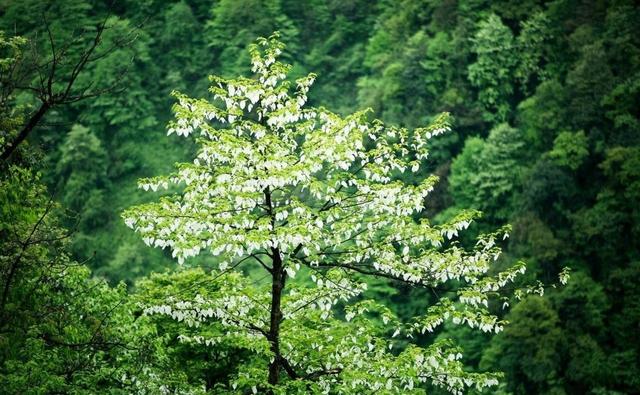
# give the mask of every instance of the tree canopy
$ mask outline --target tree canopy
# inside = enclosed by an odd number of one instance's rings
[[[447,367],[461,366],[462,374],[499,380],[484,393],[607,394],[640,393],[640,343],[637,339],[638,313],[640,105],[640,9],[635,1],[332,0],[161,1],[25,0],[2,2],[0,17],[0,293],[0,393],[173,393],[263,392],[269,388],[269,366],[279,366],[277,390],[309,393],[323,383],[336,387],[362,379],[359,392],[407,391],[390,369],[412,365],[407,356],[463,354]],[[281,312],[318,294],[338,295],[327,283],[344,281],[354,293],[311,303],[280,324],[280,360],[274,359],[269,338],[214,315],[190,325],[171,316],[198,301],[243,300],[253,323],[270,332],[274,256],[280,256],[282,273]],[[474,284],[527,263],[527,270],[499,294],[488,294],[487,306],[469,307],[464,294],[472,285],[455,264],[469,260],[492,234],[502,252]],[[287,46],[266,69],[278,66],[286,76],[265,88],[251,68],[251,44],[277,29]],[[510,324],[497,334],[452,321],[467,308]],[[347,345],[354,335],[369,368],[385,368],[392,390],[376,369],[363,374]],[[415,370],[403,369],[403,378],[414,377],[414,392],[448,393],[429,378],[419,383]],[[274,237],[265,207],[264,185],[269,185],[276,220]],[[198,212],[177,221],[160,220],[160,211],[173,215],[183,206]],[[552,287],[565,266],[575,273],[567,287]],[[449,317],[423,335],[421,324],[445,314]],[[141,232],[132,232],[120,215],[125,209],[132,219]],[[424,266],[438,257],[444,265],[431,274]],[[431,280],[440,269],[451,271],[452,278]],[[428,140],[425,134],[447,127],[452,129]],[[153,306],[169,306],[171,313],[154,312]],[[264,95],[284,95],[263,105]],[[333,371],[344,350],[342,371]],[[451,226],[469,221],[465,231]],[[229,85],[249,90],[230,93]],[[214,215],[214,208],[236,210]],[[403,237],[425,231],[412,241]],[[273,241],[282,255],[272,254]]]
[[[171,184],[181,187],[182,193],[165,195],[158,202],[137,206],[123,213],[126,223],[143,237],[147,244],[162,248],[168,247],[180,263],[207,250],[218,258],[220,274],[214,276],[222,291],[217,297],[186,300],[172,298],[159,305],[146,307],[146,312],[168,315],[191,326],[213,319],[220,321],[238,342],[256,353],[254,363],[241,367],[229,387],[286,393],[293,391],[358,392],[384,389],[399,392],[422,391],[420,383],[427,382],[457,393],[472,385],[479,389],[497,384],[497,375],[466,372],[462,367],[460,349],[443,341],[424,348],[409,344],[398,355],[390,352],[394,344],[368,317],[368,311],[380,314],[389,331],[408,339],[433,331],[447,319],[486,332],[500,332],[504,323],[488,310],[488,300],[493,298],[525,268],[520,264],[498,273],[489,271],[500,253],[495,240],[505,231],[480,236],[475,248],[469,251],[450,241],[478,215],[475,211],[460,212],[451,222],[435,225],[422,215],[425,199],[438,178],[431,176],[410,185],[399,178],[407,172],[416,173],[427,156],[428,139],[450,130],[447,113],[437,117],[430,126],[411,130],[368,121],[366,110],[343,117],[324,109],[305,106],[308,92],[316,76],[312,74],[297,80],[294,93],[286,79],[290,66],[277,60],[284,47],[276,34],[250,47],[252,78],[227,79],[211,76],[213,102],[176,93],[175,120],[170,123],[168,133],[186,137],[197,132],[199,149],[192,163],[178,163],[176,173],[138,181],[143,190],[172,189]],[[406,323],[400,321],[382,304],[365,298],[354,304],[349,303],[368,288],[361,275],[377,276],[418,287],[441,288],[454,281],[460,283],[456,297],[445,296]],[[272,280],[252,287],[241,274],[242,265],[260,265]],[[187,339],[208,345],[217,339],[199,335]],[[345,320],[335,316],[333,305],[344,304]],[[313,287],[299,277],[312,279]],[[259,369],[260,358],[268,369]]]

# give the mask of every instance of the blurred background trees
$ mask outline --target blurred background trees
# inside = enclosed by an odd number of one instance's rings
[[[92,59],[77,76],[72,96],[86,94],[86,100],[65,100],[47,109],[23,142],[2,163],[2,281],[9,285],[2,318],[16,328],[40,328],[43,308],[63,304],[75,287],[95,289],[85,301],[101,308],[73,304],[74,317],[54,318],[78,332],[76,343],[88,342],[95,327],[87,328],[87,315],[99,317],[106,303],[124,295],[122,288],[112,288],[80,269],[50,274],[46,261],[65,255],[64,265],[85,261],[94,275],[115,284],[124,280],[132,292],[152,292],[148,275],[174,266],[169,256],[148,248],[122,225],[119,215],[123,208],[145,201],[134,185],[137,178],[166,172],[192,150],[163,137],[170,110],[172,88],[193,96],[206,95],[208,73],[236,76],[246,71],[245,47],[257,37],[279,29],[287,45],[286,59],[294,62],[293,76],[313,71],[319,75],[310,102],[345,114],[369,105],[382,120],[410,127],[425,124],[442,110],[455,116],[454,133],[437,139],[426,165],[442,179],[427,205],[444,220],[468,205],[485,211],[478,228],[493,228],[508,222],[515,228],[507,250],[509,259],[525,259],[532,275],[545,281],[567,265],[577,273],[569,286],[517,304],[506,318],[514,324],[490,343],[480,337],[467,338],[452,326],[437,335],[468,340],[470,363],[477,369],[499,368],[506,372],[506,393],[604,394],[640,392],[640,343],[635,335],[640,327],[640,88],[640,7],[633,1],[556,0],[523,2],[454,0],[346,1],[246,0],[118,1],[62,0],[0,1],[0,72],[1,91],[0,144],[5,152],[43,103],[39,76],[51,71],[52,49],[47,26],[53,38],[53,48],[66,51],[51,93],[63,85],[102,24],[105,28]],[[15,351],[24,346],[29,332],[29,347],[56,347],[39,333],[60,333],[36,329],[7,332],[4,321],[1,335],[3,380],[17,370]],[[213,357],[174,345],[170,328],[162,327],[163,340],[144,356],[160,366],[174,366],[176,383],[187,370],[172,357],[208,361]],[[50,233],[65,235],[65,246],[30,246],[19,271],[10,276],[12,263],[46,208],[46,221],[36,227],[43,243]],[[412,300],[400,290],[381,289],[401,311],[412,311]],[[190,365],[189,370],[204,382],[215,380],[211,372]],[[38,292],[27,295],[41,277],[48,279]],[[115,318],[130,325],[143,325],[115,312]],[[141,338],[157,329],[146,322]],[[101,366],[99,357],[86,367]]]

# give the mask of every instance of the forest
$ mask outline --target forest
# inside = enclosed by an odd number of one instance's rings
[[[0,394],[449,394],[640,394],[640,3],[625,0],[0,0]]]

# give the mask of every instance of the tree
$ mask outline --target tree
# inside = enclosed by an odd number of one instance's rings
[[[223,76],[235,75],[239,70],[248,71],[247,66],[249,62],[246,50],[247,43],[251,42],[260,36],[265,36],[278,28],[291,43],[290,48],[294,46],[298,33],[296,28],[286,14],[282,12],[282,0],[220,0],[213,5],[211,11],[211,17],[206,26],[206,39],[209,45],[216,55],[216,69]]]
[[[573,114],[572,121],[574,128],[579,129],[597,126],[602,123],[601,115],[604,111],[602,105],[603,99],[612,90],[614,77],[607,59],[604,47],[602,42],[598,41],[586,44],[580,48],[581,56],[567,75],[566,80],[570,99],[568,109]],[[592,40],[592,37],[588,37],[584,40]]]
[[[516,59],[514,55],[515,45],[513,35],[508,26],[504,25],[497,15],[491,14],[487,19],[479,23],[479,28],[473,40],[473,50],[477,55],[476,62],[468,66],[468,77],[473,86],[478,88],[478,99],[485,108],[484,118],[488,121],[497,122],[503,122],[507,120],[510,112],[509,99],[513,92],[513,85],[512,80]]]
[[[545,57],[545,42],[549,37],[549,20],[546,14],[542,12],[538,12],[525,21],[521,23],[521,32],[517,39],[518,55],[517,66],[514,75],[519,81],[524,92],[528,92],[528,83],[535,77],[541,77],[545,74],[540,64]]]
[[[517,122],[517,126],[523,130],[526,140],[530,144],[532,148],[541,151],[551,148],[553,145],[554,139],[558,131],[568,127],[567,123],[565,119],[567,115],[562,109],[568,105],[564,86],[556,80],[548,80],[541,83],[536,89],[536,93],[522,101],[518,106]]]
[[[591,206],[582,208],[572,215],[575,242],[585,253],[599,257],[598,261],[604,261],[609,263],[608,268],[612,269],[620,265],[626,265],[629,260],[633,260],[640,246],[638,242],[640,234],[640,211],[636,203],[640,198],[640,149],[636,147],[616,147],[606,151],[606,159],[599,165],[605,176],[603,184]],[[619,251],[627,251],[623,255]]]
[[[100,140],[86,127],[74,124],[61,147],[61,156],[57,166],[57,171],[61,179],[59,187],[62,191],[62,201],[66,207],[85,217],[82,222],[88,222],[86,228],[91,228],[105,218],[104,208],[105,202],[101,195],[106,185],[106,153],[101,144]]]
[[[476,137],[467,139],[462,153],[452,162],[449,188],[453,198],[459,208],[464,207],[471,207],[487,213],[493,219],[507,219],[514,207],[514,195],[519,184],[523,169],[522,160],[524,153],[524,143],[520,131],[505,124],[500,124],[491,130],[486,141]]]
[[[555,140],[553,149],[549,152],[549,156],[553,159],[555,163],[561,166],[565,166],[574,171],[579,168],[589,154],[588,147],[588,140],[583,131],[579,131],[574,133],[565,131],[559,133]]]
[[[298,39],[302,47],[309,51],[304,56],[302,65],[296,65],[297,71],[303,76],[303,69],[316,71],[321,77],[314,87],[313,93],[309,98],[310,103],[323,102],[325,98],[332,98],[332,108],[341,114],[353,111],[356,104],[358,90],[355,83],[364,73],[363,63],[366,43],[371,32],[371,26],[375,24],[374,18],[379,10],[366,0],[333,1],[313,0],[305,2],[286,0],[282,2],[284,11],[294,23],[298,32]]]
[[[525,269],[520,263],[502,272],[491,271],[493,260],[501,253],[495,242],[505,231],[481,235],[475,248],[468,252],[451,239],[477,217],[477,211],[463,211],[450,222],[434,226],[422,215],[425,199],[437,180],[432,176],[410,185],[398,180],[405,173],[419,171],[429,138],[450,130],[445,113],[430,126],[412,131],[367,120],[367,110],[341,117],[325,109],[305,107],[307,93],[316,76],[312,74],[297,80],[294,95],[286,78],[290,66],[276,60],[284,48],[275,35],[249,47],[255,77],[230,79],[211,76],[213,101],[191,98],[176,92],[175,120],[169,124],[169,133],[187,137],[198,131],[200,148],[193,162],[178,164],[175,174],[139,180],[139,186],[147,191],[179,186],[183,191],[164,196],[158,201],[134,207],[122,213],[126,224],[140,234],[148,245],[170,249],[180,263],[207,250],[217,257],[220,271],[207,280],[221,290],[218,297],[171,298],[146,308],[147,314],[163,314],[195,327],[217,319],[242,346],[251,349],[255,357],[240,367],[230,383],[219,383],[218,391],[263,391],[278,393],[392,391],[404,393],[422,391],[426,382],[458,393],[472,386],[480,388],[497,384],[498,373],[469,373],[463,369],[460,351],[451,340],[440,340],[422,348],[411,340],[439,327],[446,319],[485,332],[500,332],[504,323],[488,309],[489,300],[499,296],[501,289]],[[443,294],[420,315],[401,323],[385,305],[366,299],[367,275],[442,293],[458,282],[457,291]],[[265,272],[258,278],[243,277],[241,269],[257,268]],[[398,334],[405,338],[405,347],[392,353]],[[216,343],[205,334],[183,340]]]
[[[96,80],[78,83],[87,68],[117,49],[129,45],[135,37],[132,30],[128,30],[122,35],[110,41],[108,46],[102,43],[105,31],[108,27],[109,14],[102,20],[95,21],[88,18],[79,18],[82,24],[73,23],[71,27],[62,27],[58,24],[51,24],[49,20],[54,12],[65,13],[69,10],[61,10],[54,4],[45,7],[42,3],[35,6],[42,13],[40,26],[35,29],[43,39],[39,39],[37,33],[31,41],[33,49],[28,56],[18,56],[11,62],[12,66],[3,71],[2,80],[2,102],[20,92],[27,92],[32,94],[37,103],[34,111],[27,112],[24,123],[11,134],[3,137],[0,156],[0,160],[6,163],[17,148],[41,122],[51,109],[99,96],[107,92],[113,91],[119,88],[117,77],[115,84],[96,84]],[[92,7],[82,2],[73,2],[74,11],[87,12]],[[17,5],[10,13],[17,13],[22,9]],[[64,34],[54,35],[54,26],[60,27],[55,32]],[[12,43],[11,48],[17,47]]]
[[[13,107],[14,91],[13,86],[15,82],[13,78],[15,71],[19,66],[25,45],[27,40],[22,37],[18,36],[6,38],[4,32],[0,31],[0,111],[2,115],[0,117],[0,147],[4,147],[7,143],[7,140],[18,134],[21,126],[24,121],[21,109]]]
[[[96,80],[108,86],[124,86],[126,90],[117,95],[102,95],[93,100],[80,103],[76,107],[80,112],[79,121],[93,130],[101,140],[107,150],[111,162],[109,172],[117,177],[144,166],[148,159],[144,157],[144,151],[137,143],[146,139],[154,130],[157,125],[153,100],[153,96],[149,91],[150,80],[159,79],[159,74],[151,60],[149,49],[150,37],[142,31],[138,34],[135,41],[126,47],[118,47],[117,43],[125,34],[133,29],[131,22],[113,17],[106,22],[107,30],[103,36],[103,46],[113,49],[98,61],[86,66],[87,71],[77,81],[82,84],[91,84]]]
[[[560,370],[560,355],[558,351],[562,340],[562,331],[559,324],[559,317],[548,300],[537,296],[532,296],[517,304],[507,317],[515,323],[507,327],[505,332],[494,338],[491,345],[485,352],[480,364],[486,368],[499,366],[510,378],[509,390],[518,394],[535,393],[549,393],[552,388],[558,386],[558,374]]]
[[[123,368],[110,362],[120,359],[121,352],[128,349],[129,335],[136,333],[129,328],[134,318],[126,304],[126,287],[111,288],[103,281],[89,278],[89,271],[86,266],[69,258],[66,244],[71,233],[61,227],[55,213],[57,205],[48,194],[37,173],[12,163],[0,177],[0,386],[4,394],[39,393],[99,393],[117,386],[116,373]]]
[[[182,1],[165,8],[164,19],[161,25],[160,36],[158,42],[158,51],[168,56],[162,67],[164,75],[163,87],[170,88],[177,84],[185,88],[195,89],[199,92],[206,92],[207,82],[200,74],[200,70],[206,68],[211,62],[211,53],[205,48],[203,37],[200,33],[203,27],[196,18],[191,7],[186,2]],[[190,45],[182,45],[187,42]]]

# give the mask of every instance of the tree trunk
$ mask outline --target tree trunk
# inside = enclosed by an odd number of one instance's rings
[[[282,317],[281,304],[281,298],[285,283],[285,279],[286,275],[283,268],[283,263],[281,258],[279,249],[273,247],[272,252],[273,256],[272,287],[272,296],[270,318],[270,327],[268,339],[271,343],[271,349],[274,355],[273,360],[269,365],[269,373],[268,382],[272,385],[277,385],[279,381],[280,370],[281,366],[281,357],[279,344],[280,330],[280,325]]]
[[[5,147],[5,149],[0,156],[0,160],[6,161],[11,155],[20,143],[26,139],[26,138],[40,121],[44,116],[50,107],[47,102],[43,102],[36,113],[33,114],[27,123],[23,128],[18,135],[15,140]]]

